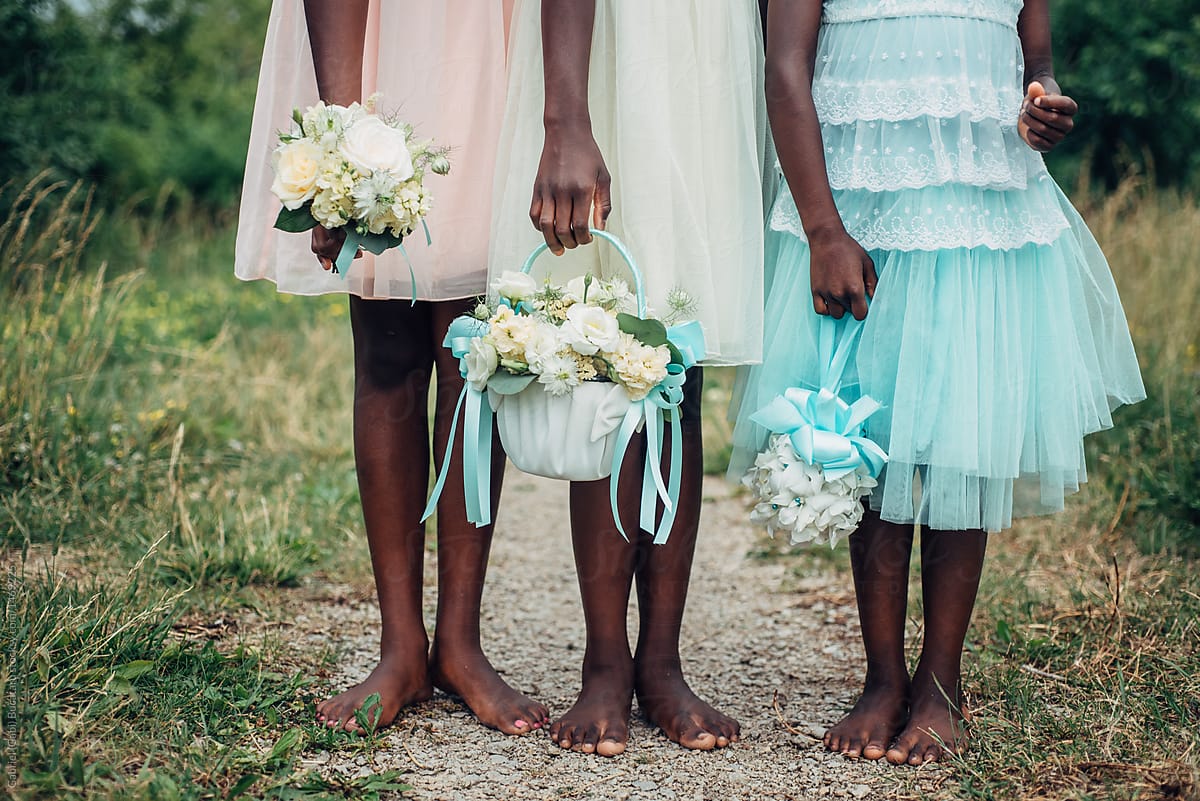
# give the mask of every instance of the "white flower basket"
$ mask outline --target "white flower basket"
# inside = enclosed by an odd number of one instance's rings
[[[622,386],[608,382],[585,382],[568,395],[554,396],[536,382],[513,396],[489,392],[489,399],[495,412],[498,430],[509,459],[524,472],[545,477],[575,481],[599,480],[610,476],[619,427],[632,402]]]

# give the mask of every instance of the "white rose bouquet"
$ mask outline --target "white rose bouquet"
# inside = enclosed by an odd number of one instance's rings
[[[832,546],[856,530],[863,516],[862,500],[877,486],[877,478],[887,462],[887,454],[867,436],[865,421],[883,407],[867,395],[848,405],[838,394],[842,374],[862,325],[854,321],[836,353],[832,351],[834,321],[823,319],[822,344],[825,368],[820,389],[790,388],[750,418],[770,432],[766,448],[758,454],[742,481],[752,494],[751,522],[766,528],[771,537],[781,530],[789,535],[791,545],[828,542]]]
[[[303,112],[294,111],[292,131],[280,134],[280,144],[273,153],[274,180],[271,191],[284,203],[274,227],[298,234],[319,225],[329,229],[344,228],[348,237],[334,266],[343,276],[360,247],[377,254],[399,245],[424,219],[431,207],[431,197],[424,184],[426,171],[444,175],[450,170],[446,149],[415,140],[411,125],[376,115],[374,97],[364,105],[341,106],[318,103]]]

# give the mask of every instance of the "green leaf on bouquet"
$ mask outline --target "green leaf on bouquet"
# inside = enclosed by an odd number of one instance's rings
[[[502,395],[515,395],[526,389],[536,378],[533,374],[517,375],[505,372],[496,372],[488,381],[488,389]]]
[[[682,354],[672,342],[668,341],[667,344],[671,357],[671,362],[677,364],[684,364],[684,359]]]
[[[650,319],[642,319],[626,313],[619,313],[617,317],[620,330],[633,336],[645,345],[652,347],[657,347],[668,344],[668,339],[666,327],[661,321]]]
[[[403,238],[394,236],[390,234],[377,234],[367,233],[358,235],[359,244],[365,250],[376,255],[380,255],[389,249],[402,244]]]
[[[307,204],[295,210],[290,210],[285,207],[281,209],[274,224],[275,228],[291,233],[302,233],[310,230],[318,224],[316,220],[312,215],[310,209],[311,204]]]

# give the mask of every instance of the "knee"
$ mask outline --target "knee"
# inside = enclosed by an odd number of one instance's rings
[[[401,329],[383,326],[356,331],[356,371],[358,379],[378,389],[393,389],[410,384],[415,380],[427,383],[431,371],[432,357],[428,343],[417,340]]]

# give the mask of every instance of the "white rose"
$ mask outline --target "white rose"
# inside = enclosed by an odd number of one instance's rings
[[[514,302],[518,302],[530,298],[538,292],[537,282],[528,274],[518,271],[504,271],[498,279],[493,284],[494,290],[497,294]]]
[[[307,139],[299,139],[280,146],[275,152],[274,157],[275,176],[271,189],[289,211],[297,209],[313,198],[317,188],[317,180],[320,175],[325,154],[317,144]]]
[[[480,337],[476,337],[470,341],[464,360],[467,370],[466,381],[479,391],[483,391],[487,382],[496,371],[499,364],[499,356],[495,348]]]
[[[563,338],[575,351],[583,355],[593,355],[600,351],[613,351],[621,342],[621,332],[615,317],[602,309],[577,303],[567,310],[567,318],[562,327]]]
[[[404,132],[390,126],[377,116],[368,116],[356,122],[347,129],[341,148],[343,157],[361,172],[370,173],[379,170],[386,171],[399,181],[407,181],[414,173],[411,155],[407,145],[407,138]]]

